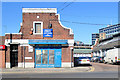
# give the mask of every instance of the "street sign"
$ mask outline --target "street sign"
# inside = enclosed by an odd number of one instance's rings
[[[29,44],[28,48],[28,52],[33,52],[33,46],[30,46]]]
[[[5,49],[5,45],[0,45],[0,49]]]
[[[43,29],[43,37],[53,37],[53,29]]]

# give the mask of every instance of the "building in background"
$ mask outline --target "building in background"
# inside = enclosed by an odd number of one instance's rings
[[[120,43],[119,45],[120,41],[120,33],[116,33],[118,34],[114,34],[112,37],[104,39],[99,41],[99,45],[98,43],[97,45],[93,47],[92,51],[93,53],[93,57],[99,57],[103,59],[104,59],[105,56],[106,58],[106,53],[110,50],[112,50],[116,48],[120,48]],[[114,56],[116,53],[116,52],[113,52]],[[118,52],[120,51],[116,51]],[[108,54],[109,54],[109,53],[108,52]],[[119,58],[120,58],[120,57],[119,56]],[[111,61],[110,60],[110,62],[111,62]]]
[[[112,35],[119,33],[120,33],[120,24],[115,24],[117,25],[110,25],[107,27],[99,29],[99,31],[100,37],[99,35],[100,39],[103,39],[107,38],[112,37]]]
[[[98,38],[99,40],[99,33],[93,33],[92,36],[92,44],[93,46]]]
[[[120,33],[120,24],[115,24],[117,25],[108,25],[108,27],[103,28],[99,29],[99,33],[93,33],[92,36],[92,45],[95,45],[96,39],[99,39],[100,40],[112,37],[114,37],[112,36],[118,33]]]
[[[106,33],[99,33],[99,40],[105,39],[106,37]]]
[[[73,54],[74,60],[74,64],[76,64],[77,59],[83,58],[87,58],[86,57],[90,59],[91,61],[91,55],[92,57],[91,52],[92,51],[91,48],[92,45],[86,44],[74,44]],[[78,40],[78,42],[79,42],[79,41]]]
[[[74,45],[79,46],[79,45],[83,45],[85,44],[81,41],[76,41],[75,40]]]

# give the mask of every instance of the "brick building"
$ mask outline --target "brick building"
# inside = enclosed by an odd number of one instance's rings
[[[21,27],[19,33],[6,33],[5,36],[5,45],[7,46],[6,55],[6,68],[18,67],[29,68],[40,68],[57,67],[72,67],[73,65],[73,51],[74,39],[74,35],[71,29],[63,26],[60,21],[60,17],[58,13],[57,15],[57,9],[55,8],[23,8],[22,11],[22,20]]]

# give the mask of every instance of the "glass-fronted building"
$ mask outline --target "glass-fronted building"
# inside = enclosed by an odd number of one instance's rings
[[[120,24],[115,24],[117,25],[111,25],[107,27],[99,29],[99,33],[105,33],[106,34],[106,38],[112,37],[114,34],[120,33]]]

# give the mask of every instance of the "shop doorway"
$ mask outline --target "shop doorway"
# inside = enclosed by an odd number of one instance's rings
[[[17,67],[18,65],[18,45],[17,44],[13,44],[11,45],[10,46],[10,56],[11,68],[13,67]]]
[[[35,68],[48,68],[57,67],[61,67],[61,49],[35,49]]]

